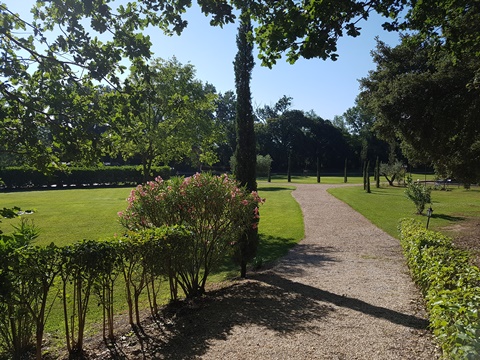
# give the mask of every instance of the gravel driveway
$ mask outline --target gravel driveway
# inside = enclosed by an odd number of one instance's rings
[[[426,329],[428,325],[419,292],[411,280],[398,241],[376,227],[361,215],[325,191],[333,185],[297,185],[293,195],[302,208],[305,224],[305,239],[272,269],[255,275],[249,284],[238,284],[239,287],[253,287],[260,291],[260,298],[252,297],[246,299],[246,307],[258,307],[258,312],[251,309],[241,316],[247,317],[235,324],[220,338],[209,340],[202,358],[207,359],[435,359],[439,357],[439,353],[430,333]]]
[[[164,321],[145,323],[137,336],[128,335],[120,337],[115,346],[108,350],[99,348],[91,354],[90,359],[212,359],[217,360],[298,359],[403,359],[438,359],[440,354],[427,328],[428,324],[419,292],[411,280],[398,241],[377,228],[357,212],[325,191],[333,185],[297,185],[293,194],[303,210],[306,237],[271,269],[256,273],[246,280],[240,280],[221,288],[209,290],[209,295],[166,315]]]

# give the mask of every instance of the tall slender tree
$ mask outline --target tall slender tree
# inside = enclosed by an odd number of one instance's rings
[[[236,107],[236,124],[237,142],[235,154],[235,167],[234,172],[241,185],[252,191],[257,191],[256,174],[256,145],[254,127],[254,116],[251,98],[250,81],[253,68],[255,64],[253,56],[253,44],[250,39],[253,30],[247,4],[245,5],[240,16],[240,22],[236,41],[238,49],[234,63],[235,78],[237,102]],[[241,267],[241,276],[246,278],[246,272],[247,262],[255,257],[258,245],[258,229],[255,227],[249,230],[239,241],[239,245],[237,257]]]
[[[236,160],[235,174],[241,185],[246,186],[249,190],[254,191],[257,189],[256,178],[256,151],[254,127],[254,116],[251,97],[250,83],[252,71],[255,64],[252,52],[254,47],[249,38],[253,30],[248,12],[243,9],[240,19],[240,23],[237,38],[237,43],[238,51],[235,58],[234,65],[237,102],[236,107],[236,122],[237,142],[235,154]]]

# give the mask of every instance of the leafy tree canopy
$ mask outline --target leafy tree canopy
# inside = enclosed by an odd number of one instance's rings
[[[211,88],[195,78],[195,71],[192,65],[183,65],[174,58],[167,61],[160,59],[155,59],[148,65],[139,63],[131,68],[131,73],[124,87],[124,92],[116,94],[116,114],[110,128],[106,135],[113,141],[114,147],[113,153],[120,153],[124,158],[139,157],[144,168],[144,176],[147,181],[152,165],[167,164],[173,160],[181,160],[186,157],[196,163],[206,162],[210,164],[214,162],[212,147],[218,136],[213,118],[216,97]]]
[[[0,2],[0,50],[2,54],[2,65],[0,69],[0,112],[8,127],[17,132],[18,146],[12,143],[1,150],[12,153],[30,154],[33,164],[48,164],[61,162],[65,142],[78,153],[78,149],[90,147],[90,142],[94,141],[94,132],[86,131],[94,125],[79,114],[99,106],[94,99],[82,101],[76,96],[84,90],[93,95],[90,89],[100,81],[108,83],[112,88],[121,90],[121,73],[126,70],[123,60],[127,59],[134,63],[138,58],[147,61],[151,56],[151,39],[142,32],[148,26],[158,27],[168,34],[180,34],[187,24],[183,15],[192,4],[192,0],[140,0],[136,1],[98,0],[37,0],[32,10],[32,20],[19,17],[13,9]],[[478,58],[480,51],[479,25],[480,5],[476,0],[443,0],[432,2],[408,0],[336,0],[314,1],[284,0],[249,0],[248,11],[254,28],[247,36],[257,44],[262,65],[271,66],[285,53],[289,63],[301,58],[337,59],[337,40],[344,35],[359,36],[361,29],[358,22],[367,18],[374,11],[389,18],[385,25],[389,29],[415,29],[425,37],[436,38],[446,45],[454,60],[462,59],[464,53]],[[203,12],[210,16],[211,24],[220,26],[235,21],[238,10],[244,8],[245,0],[196,0]],[[75,119],[79,134],[88,134],[87,138],[65,139]],[[478,68],[469,83],[476,84],[479,72]],[[76,105],[65,106],[66,102]]]
[[[445,47],[438,48],[436,42],[426,41],[416,35],[404,38],[399,46],[392,48],[379,41],[373,57],[378,67],[368,77],[361,80],[363,91],[361,95],[362,101],[370,107],[376,115],[375,128],[387,136],[393,134],[400,140],[403,152],[412,163],[432,163],[440,174],[447,176],[454,176],[466,182],[473,182],[480,177],[479,161],[480,157],[480,128],[478,120],[480,113],[480,88],[471,84],[480,66],[480,58],[472,54],[463,54],[461,63],[452,59],[450,51]]]

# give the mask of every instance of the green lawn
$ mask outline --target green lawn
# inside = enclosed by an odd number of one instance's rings
[[[34,220],[40,231],[40,236],[35,243],[41,245],[53,242],[60,246],[84,239],[102,239],[123,231],[118,221],[117,212],[125,209],[127,205],[126,199],[132,189],[128,188],[110,188],[106,189],[78,189],[22,192],[0,193],[0,207],[20,206],[23,210],[36,209],[33,215],[22,215]],[[260,208],[261,217],[259,226],[260,242],[257,264],[264,264],[275,260],[286,253],[291,247],[303,238],[304,230],[302,214],[299,206],[291,195],[294,187],[275,184],[260,183],[258,194],[267,201]],[[63,347],[64,338],[63,318],[60,300],[56,302],[46,327],[51,340],[60,347]],[[239,275],[238,268],[227,261],[220,270],[209,277],[209,282],[217,282]],[[98,324],[103,316],[93,299],[89,309],[87,334],[93,331],[101,331]],[[115,308],[117,313],[126,313],[126,301],[120,280],[115,298]],[[7,233],[12,231],[11,225],[20,223],[18,219],[3,219],[0,227]],[[146,295],[142,303],[147,307]],[[165,302],[169,291],[165,291]]]
[[[68,244],[84,239],[102,239],[123,231],[118,219],[117,213],[126,208],[127,204],[126,200],[131,190],[130,188],[104,188],[100,189],[78,189],[22,192],[0,193],[0,207],[8,207],[18,206],[23,210],[34,209],[34,214],[21,216],[34,220],[35,224],[40,230],[40,235],[35,244],[44,245],[53,242],[60,246]],[[261,182],[259,189],[260,197],[266,198],[265,204],[261,206],[261,219],[259,231],[262,239],[272,239],[276,242],[298,242],[303,236],[303,223],[300,208],[291,195],[292,186],[280,186]],[[16,219],[3,219],[0,228],[7,233],[12,231],[12,225],[18,225],[20,220]],[[269,251],[264,251],[260,255],[268,260],[274,257]],[[283,249],[278,254],[284,253]]]
[[[102,188],[98,189],[77,189],[0,193],[0,207],[8,207],[17,206],[24,210],[34,209],[35,213],[31,215],[23,215],[29,219],[33,219],[36,225],[40,230],[40,235],[35,244],[44,245],[53,242],[59,246],[64,245],[84,239],[101,239],[122,231],[122,227],[118,221],[117,213],[126,208],[127,204],[126,200],[131,190],[130,188]],[[1,229],[8,234],[12,229],[11,224],[18,224],[19,219],[4,219],[0,225]]]
[[[336,197],[343,201],[362,214],[377,226],[393,236],[398,238],[398,232],[397,228],[399,220],[405,217],[411,217],[420,220],[426,224],[427,218],[425,215],[416,215],[413,203],[404,196],[404,187],[391,187],[385,186],[378,189],[372,186],[372,194],[364,192],[362,187],[350,187],[330,189],[329,192]],[[433,215],[429,224],[429,229],[441,231],[443,228],[468,219],[480,217],[480,191],[477,187],[470,190],[466,190],[456,187],[450,187],[450,191],[432,191],[432,201]]]

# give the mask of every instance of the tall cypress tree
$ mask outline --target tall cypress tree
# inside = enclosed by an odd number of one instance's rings
[[[254,128],[254,117],[251,96],[250,83],[252,71],[255,64],[253,56],[253,44],[249,38],[253,30],[247,4],[242,11],[236,40],[238,51],[235,58],[234,64],[236,91],[237,100],[236,109],[236,125],[237,143],[235,153],[235,159],[236,159],[234,172],[237,179],[242,186],[246,186],[249,191],[257,191],[256,174],[256,144]],[[258,246],[258,230],[252,227],[239,241],[239,247],[236,255],[236,259],[239,263],[241,268],[241,277],[246,277],[246,270],[247,262],[251,260],[255,257]]]

